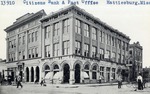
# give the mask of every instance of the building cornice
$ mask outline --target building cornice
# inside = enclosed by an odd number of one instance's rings
[[[34,20],[46,15],[45,11],[43,10],[41,10],[35,13],[36,14],[31,13],[31,15],[28,15],[30,16],[26,18],[19,21],[14,22],[13,25],[10,26],[5,29],[6,32],[8,32],[20,26],[21,25],[31,21],[32,20]],[[19,18],[24,17],[22,16],[18,18],[15,20],[21,19]],[[28,14],[28,13],[27,12],[27,14]]]
[[[64,12],[71,10],[79,11],[80,12],[84,15],[85,15],[89,18],[93,20],[95,22],[103,26],[103,27],[112,31],[125,38],[130,41],[130,40],[129,36],[126,35],[116,29],[115,29],[107,24],[101,21],[99,18],[95,17],[91,14],[87,12],[83,9],[82,9],[75,5],[71,5],[65,8],[63,8],[55,12],[53,12],[50,14],[46,16],[41,19],[41,22],[45,22],[43,21],[47,20],[52,17],[56,15],[62,14]]]

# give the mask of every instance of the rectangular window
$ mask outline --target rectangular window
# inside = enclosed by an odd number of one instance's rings
[[[122,45],[122,49],[125,50],[125,42],[123,41]]]
[[[108,44],[111,45],[111,35],[108,35]]]
[[[34,48],[30,51],[32,51],[32,58],[34,58],[35,51]]]
[[[38,37],[38,31],[35,31],[35,41],[37,41]]]
[[[108,34],[105,34],[105,41],[107,45],[108,43]]]
[[[64,28],[63,31],[64,29],[63,34],[67,34],[69,32],[70,28],[70,19],[67,19],[63,21],[64,25]]]
[[[31,49],[29,49],[28,52],[28,58],[31,58]]]
[[[115,39],[116,38],[112,37],[112,46],[116,47],[115,46]]]
[[[102,43],[105,43],[105,34],[106,33],[102,32]]]
[[[100,76],[104,77],[104,67],[100,66]]]
[[[81,34],[81,21],[77,19],[75,21],[75,32],[79,34]]]
[[[92,47],[92,57],[95,58],[97,54],[97,47],[93,46]]]
[[[105,58],[110,59],[111,58],[110,53],[110,51],[108,49],[106,52],[107,57]]]
[[[100,59],[103,60],[104,58],[104,49],[100,48]]]
[[[22,51],[22,59],[25,59],[25,51]]]
[[[112,78],[115,79],[115,68],[112,68]]]
[[[18,45],[21,45],[21,37],[19,37],[18,41]]]
[[[89,44],[84,44],[84,48],[85,52],[84,50],[84,56],[88,57],[89,55]]]
[[[38,57],[38,48],[35,48],[35,57]]]
[[[54,47],[54,56],[58,56],[59,50],[59,43],[55,43],[53,47]]]
[[[18,55],[20,61],[22,56],[21,54],[21,51],[20,52],[19,50]]]
[[[121,41],[122,40],[118,39],[118,48],[121,49]]]
[[[45,48],[45,57],[50,57],[50,45],[46,45]]]
[[[45,39],[49,38],[50,34],[49,36],[50,32],[50,26],[46,26],[48,27],[45,27]]]
[[[25,44],[25,36],[23,36],[23,40],[22,44]]]
[[[30,44],[31,40],[31,34],[28,34],[28,41]]]
[[[84,36],[89,37],[89,25],[88,24],[84,24]]]
[[[59,23],[60,22],[58,22],[54,24],[54,30],[53,34],[54,36],[58,36],[60,30]]]
[[[116,53],[114,52],[112,52],[112,61],[114,61],[115,63],[116,59]]]
[[[64,41],[63,44],[63,55],[68,55],[69,53],[69,41]]]
[[[100,42],[102,42],[102,31],[100,31]]]
[[[110,67],[107,67],[106,70],[106,80],[107,82],[110,81]]]
[[[121,54],[118,54],[118,63],[121,63]]]
[[[126,43],[126,50],[127,52],[129,48],[129,44],[127,43]]]
[[[81,55],[81,42],[77,41],[75,41],[75,52],[77,55]]]
[[[92,39],[97,40],[96,34],[97,36],[97,32],[96,28],[92,28]]]
[[[32,42],[34,42],[34,31],[32,34]]]

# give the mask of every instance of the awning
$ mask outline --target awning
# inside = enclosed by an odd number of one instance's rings
[[[53,79],[61,79],[62,78],[61,73],[62,72],[56,72],[54,76],[53,75]]]
[[[45,79],[49,79],[52,78],[51,75],[51,74],[52,73],[48,72],[45,77]]]
[[[89,75],[85,72],[83,72],[83,78],[89,78]]]

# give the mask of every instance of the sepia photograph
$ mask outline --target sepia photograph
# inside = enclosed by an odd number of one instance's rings
[[[0,0],[0,44],[0,94],[150,94],[150,60],[149,56],[150,48],[150,8],[150,1],[146,0],[73,0],[4,0]]]

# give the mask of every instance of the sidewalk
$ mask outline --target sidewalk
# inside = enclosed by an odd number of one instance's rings
[[[89,84],[47,84],[46,88],[47,87],[51,87],[62,88],[72,88],[85,87],[92,87],[105,86],[118,85],[117,81],[116,83],[103,83]],[[25,85],[35,85],[33,86],[38,85],[40,86],[40,84],[26,83],[22,84]],[[126,82],[121,83],[124,84],[126,84]]]
[[[94,87],[101,86],[105,86],[118,85],[118,83],[98,83],[96,84],[72,84],[74,85],[68,84],[53,84],[58,88],[72,88],[85,87]],[[123,84],[126,84],[126,82],[123,82]]]

